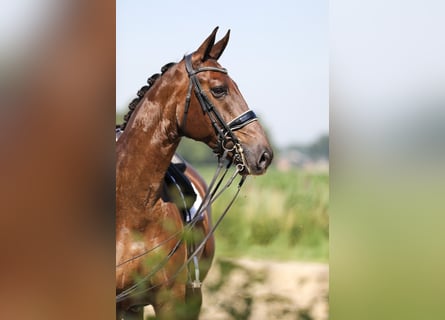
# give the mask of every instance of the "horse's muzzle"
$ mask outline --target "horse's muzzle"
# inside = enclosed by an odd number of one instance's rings
[[[246,152],[246,157],[248,169],[250,174],[255,175],[260,175],[264,173],[267,169],[271,163],[273,158],[273,151],[268,147],[264,147],[262,148],[258,148],[258,151],[253,153],[249,152]]]

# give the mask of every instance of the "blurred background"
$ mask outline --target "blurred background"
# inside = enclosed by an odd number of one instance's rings
[[[443,268],[445,263],[443,233],[445,209],[442,194],[444,189],[445,67],[445,41],[443,36],[445,7],[444,1],[353,1],[330,1],[330,172],[331,176],[330,221],[330,319],[439,319],[444,317],[442,296],[445,286]]]

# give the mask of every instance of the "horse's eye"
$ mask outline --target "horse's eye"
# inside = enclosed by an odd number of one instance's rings
[[[210,90],[212,94],[215,98],[221,98],[226,95],[228,91],[227,87],[221,86],[217,86],[219,87],[214,87],[210,89]]]

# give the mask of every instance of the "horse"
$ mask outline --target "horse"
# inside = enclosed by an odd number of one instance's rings
[[[165,188],[165,176],[182,136],[205,143],[221,158],[226,158],[237,168],[235,173],[243,177],[264,174],[273,159],[273,152],[267,137],[254,112],[250,110],[236,84],[229,76],[227,71],[217,62],[228,44],[230,29],[221,40],[215,43],[218,26],[212,32],[193,53],[186,55],[177,63],[170,63],[162,68],[162,74],[151,77],[138,93],[138,97],[129,106],[130,111],[127,115],[122,126],[123,131],[116,143],[116,319],[143,319],[143,306],[151,305],[158,319],[198,319],[200,310],[202,295],[199,282],[204,279],[212,261],[214,250],[214,243],[209,204],[198,211],[201,218],[194,219],[194,228],[200,230],[198,236],[192,235],[202,243],[194,252],[190,252],[186,233],[187,227],[176,204],[169,198]],[[204,181],[190,165],[186,165],[185,175],[196,185],[200,196],[204,199],[208,193]],[[190,261],[199,256],[207,261],[194,270],[199,279],[191,280]]]

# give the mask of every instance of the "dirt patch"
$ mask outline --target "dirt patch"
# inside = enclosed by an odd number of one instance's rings
[[[272,320],[276,319],[285,320],[328,320],[329,269],[328,264],[295,262],[278,262],[259,260],[242,259],[236,260],[220,260],[215,260],[203,286],[203,304],[199,320]],[[154,315],[151,307],[146,307],[145,317]]]
[[[328,319],[329,269],[327,264],[292,262],[278,262],[242,259],[240,260],[221,260],[215,261],[207,278],[204,283],[203,291],[204,299],[200,319],[204,320],[251,319],[259,320],[266,319],[278,319],[323,320]]]

